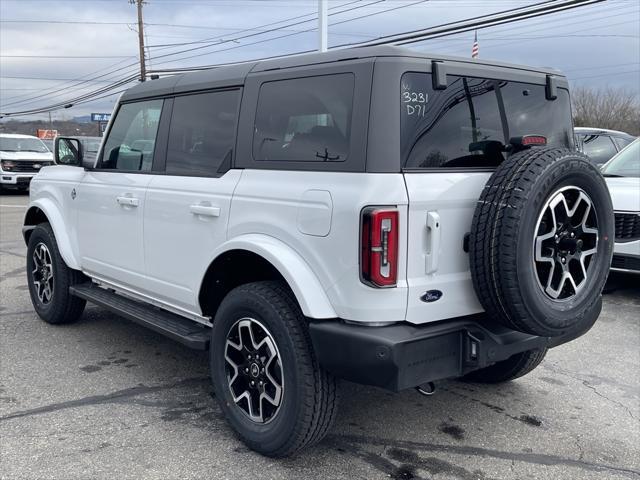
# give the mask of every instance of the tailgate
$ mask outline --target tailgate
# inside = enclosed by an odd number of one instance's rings
[[[408,302],[406,321],[418,324],[481,312],[482,308],[477,299],[472,283],[469,268],[469,255],[464,250],[464,238],[470,229],[477,200],[490,175],[488,172],[449,172],[409,173],[404,175],[409,200],[407,262]]]

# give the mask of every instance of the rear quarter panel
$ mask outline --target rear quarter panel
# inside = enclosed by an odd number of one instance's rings
[[[378,289],[363,285],[359,277],[360,214],[363,207],[370,205],[395,205],[399,208],[401,225],[406,225],[407,196],[402,174],[379,174],[254,170],[245,170],[233,196],[228,231],[228,239],[255,233],[271,236],[284,243],[306,261],[325,291],[337,315],[344,319],[359,322],[384,322],[404,320],[406,309],[406,280],[402,273],[406,271],[406,229],[400,230],[399,275],[398,288]]]

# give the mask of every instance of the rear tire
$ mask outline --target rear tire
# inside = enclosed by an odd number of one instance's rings
[[[34,308],[41,319],[50,324],[67,324],[77,321],[83,312],[86,302],[82,299],[69,294],[69,286],[82,282],[85,278],[82,273],[67,266],[61,256],[57,244],[52,228],[48,223],[42,223],[35,227],[29,238],[27,252],[27,276],[29,292]]]
[[[323,438],[331,426],[337,411],[337,387],[335,378],[320,367],[313,351],[306,320],[290,291],[278,281],[263,281],[243,285],[232,290],[223,300],[216,314],[211,334],[210,365],[215,395],[228,421],[242,439],[251,449],[269,457],[283,457],[291,455],[303,448],[315,444]]]
[[[506,360],[497,363],[488,367],[474,371],[463,377],[464,381],[479,383],[500,383],[513,380],[523,376],[531,372],[542,362],[546,355],[548,349],[541,349],[539,350],[531,350],[516,354]]]

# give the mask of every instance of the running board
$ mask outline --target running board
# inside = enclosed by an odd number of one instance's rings
[[[200,350],[207,350],[209,346],[210,329],[198,323],[178,315],[148,304],[133,300],[98,286],[91,282],[81,283],[68,288],[71,294],[97,305],[177,341],[190,348]]]

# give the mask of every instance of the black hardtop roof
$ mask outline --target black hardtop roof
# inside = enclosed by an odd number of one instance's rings
[[[141,83],[127,90],[120,99],[124,101],[191,91],[244,85],[245,77],[250,73],[298,67],[310,65],[368,58],[373,60],[377,57],[392,57],[423,58],[428,61],[435,60],[447,62],[467,63],[474,65],[492,66],[563,76],[559,71],[546,67],[535,67],[512,64],[501,62],[460,57],[421,52],[405,48],[385,45],[379,46],[339,49],[332,50],[322,53],[317,52],[287,56],[271,59],[224,65],[198,71],[178,74],[159,79]]]

